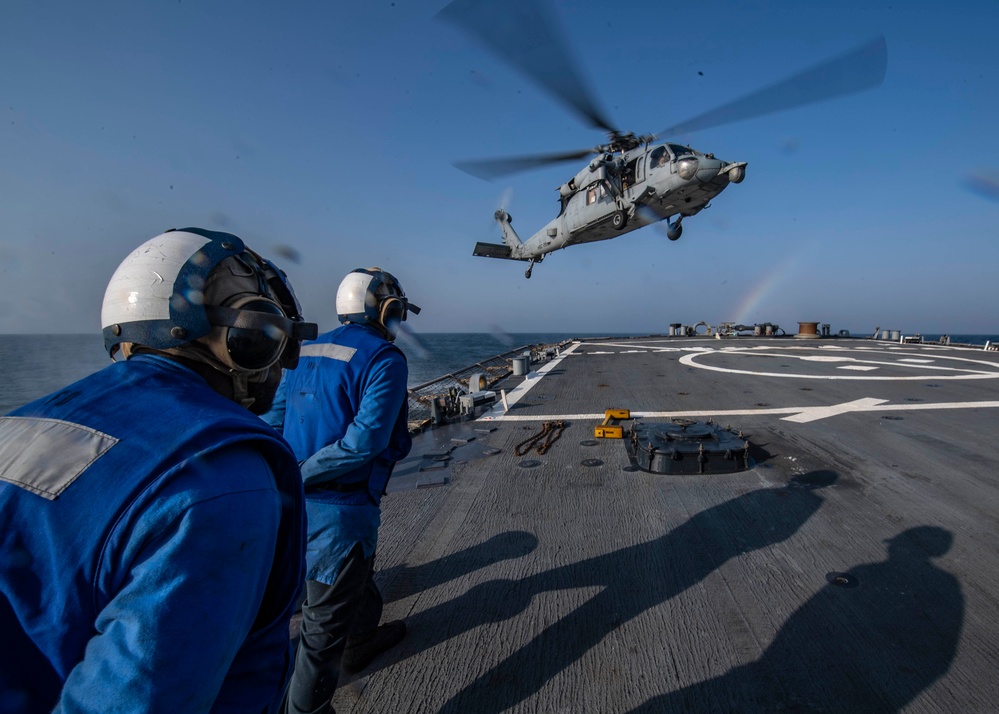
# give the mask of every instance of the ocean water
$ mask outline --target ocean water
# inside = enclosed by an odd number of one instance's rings
[[[71,335],[0,335],[0,416],[15,408],[76,381],[106,366],[110,361],[103,347],[103,340],[101,334],[75,334]]]
[[[578,337],[611,336],[621,337],[627,335],[611,333],[596,335],[561,333],[434,333],[422,335],[410,335],[402,333],[396,343],[406,352],[409,369],[409,383],[411,387],[425,383],[447,374],[458,371],[488,358],[532,345],[551,344]]]
[[[78,380],[104,367],[109,363],[100,334],[44,335],[0,335],[0,415]],[[416,386],[497,355],[531,345],[556,343],[574,337],[622,337],[628,335],[621,333],[584,334],[572,333],[434,333],[418,335],[403,333],[397,342],[407,355],[410,371],[409,386]],[[952,343],[983,345],[987,342],[999,343],[998,335],[950,335]],[[940,335],[923,335],[925,341],[936,341]]]
[[[108,365],[110,361],[103,347],[101,334],[39,335],[0,335],[0,415],[76,381]],[[449,334],[433,333],[422,335],[400,335],[398,343],[407,356],[410,369],[409,386],[415,386],[489,358],[527,345],[555,343],[567,338],[587,336],[563,333],[525,334]]]

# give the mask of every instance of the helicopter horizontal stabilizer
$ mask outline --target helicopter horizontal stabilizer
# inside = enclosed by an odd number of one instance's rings
[[[495,244],[491,243],[477,242],[473,252],[474,256],[527,261],[531,259],[527,258],[517,258],[512,256],[512,251],[509,246],[502,244]]]

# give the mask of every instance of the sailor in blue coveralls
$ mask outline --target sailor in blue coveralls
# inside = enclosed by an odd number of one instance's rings
[[[308,521],[306,599],[303,605],[301,638],[284,711],[295,714],[330,712],[341,665],[351,672],[363,669],[376,655],[397,643],[405,634],[405,623],[399,620],[379,626],[383,601],[372,577],[380,515],[381,499],[395,463],[409,453],[412,443],[408,428],[408,369],[404,353],[392,343],[401,322],[421,309],[409,302],[400,284],[390,273],[375,268],[355,270],[346,276],[337,290],[336,307],[342,326],[302,346],[300,368],[285,375],[272,409],[263,419],[282,431],[302,465]]]
[[[203,713],[278,712],[287,685],[292,657],[287,631],[304,575],[304,507],[298,466],[285,441],[255,415],[269,409],[283,367],[295,367],[301,340],[315,338],[317,325],[302,321],[299,306],[283,273],[230,234],[188,228],[162,234],[144,243],[123,261],[108,284],[101,316],[108,353],[125,359],[0,418],[0,709],[5,714],[54,712]]]

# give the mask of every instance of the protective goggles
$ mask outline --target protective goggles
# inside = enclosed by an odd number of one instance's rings
[[[280,361],[282,367],[293,370],[298,364],[301,341],[315,339],[319,333],[317,324],[304,322],[301,317],[294,319],[287,316],[281,305],[267,297],[252,294],[238,297],[226,306],[204,306],[211,325],[222,328],[221,333],[211,335],[209,345],[215,355],[230,367],[243,371],[257,371],[266,369]]]

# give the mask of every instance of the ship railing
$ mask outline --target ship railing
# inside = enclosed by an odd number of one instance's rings
[[[457,397],[469,391],[469,380],[477,374],[484,378],[488,388],[513,373],[513,358],[529,357],[531,364],[545,361],[555,356],[562,347],[571,341],[554,344],[525,345],[480,361],[456,371],[444,375],[422,384],[409,388],[409,431],[419,431],[431,424],[434,400],[438,401],[438,409],[442,409],[450,415],[458,412]]]

